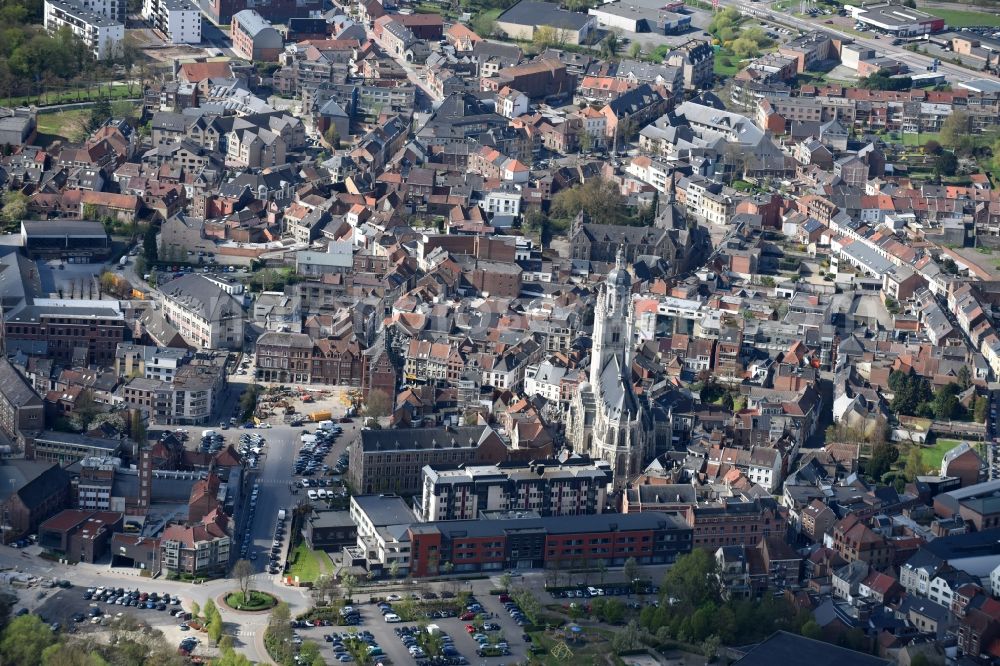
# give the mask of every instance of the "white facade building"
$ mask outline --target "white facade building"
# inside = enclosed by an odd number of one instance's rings
[[[199,44],[202,39],[202,16],[199,7],[189,0],[144,0],[142,16],[151,22],[159,30],[174,44]]]
[[[572,459],[562,463],[555,461],[537,461],[523,466],[469,465],[456,469],[437,469],[428,465],[423,468],[423,490],[419,505],[414,510],[419,520],[425,522],[444,520],[477,520],[483,511],[537,511],[541,516],[588,515],[603,513],[607,499],[607,491],[613,479],[611,467],[607,462],[584,459]]]
[[[81,3],[59,0],[46,0],[44,7],[44,25],[48,31],[55,32],[65,27],[81,39],[95,57],[99,59],[105,59],[114,56],[125,35],[124,23],[89,9]]]

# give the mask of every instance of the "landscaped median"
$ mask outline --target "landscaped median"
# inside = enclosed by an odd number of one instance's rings
[[[234,610],[246,612],[256,612],[268,610],[276,606],[278,602],[277,598],[268,593],[255,590],[250,590],[246,595],[241,591],[234,591],[227,594],[224,598],[225,605]]]

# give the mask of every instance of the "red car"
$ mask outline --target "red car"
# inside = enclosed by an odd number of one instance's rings
[[[474,612],[469,611],[461,615],[460,618],[463,621],[469,621],[474,619],[476,615]]]
[[[476,632],[476,628],[472,625],[468,624],[464,626],[467,633],[472,634]]]
[[[511,601],[511,599],[509,595],[505,593],[499,595],[499,601],[502,603],[506,603]]]

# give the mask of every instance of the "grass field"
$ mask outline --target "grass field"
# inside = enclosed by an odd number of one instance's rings
[[[37,131],[38,135],[37,142],[41,146],[46,147],[56,140],[60,139],[68,141],[72,141],[79,138],[75,135],[90,115],[90,109],[74,109],[52,113],[40,113],[37,117]]]
[[[730,77],[734,76],[741,68],[741,59],[732,54],[723,48],[716,53],[714,61],[714,71],[716,75]],[[728,58],[728,65],[722,62]]]
[[[930,14],[938,17],[944,19],[950,28],[957,28],[975,26],[987,26],[1000,27],[1000,17],[996,13],[985,10],[981,11],[971,11],[933,8],[927,8],[923,10]]]
[[[310,550],[307,545],[303,542],[293,551],[290,557],[289,576],[298,576],[299,580],[303,582],[314,582],[320,577],[320,553]]]
[[[9,98],[10,105],[36,105],[41,106],[92,101],[102,98],[108,98],[114,101],[116,100],[141,97],[141,88],[135,85],[130,93],[127,85],[115,85],[111,87],[110,94],[107,86],[102,85],[100,90],[82,88],[56,92],[48,92],[40,94]],[[4,102],[8,101],[5,97]]]
[[[922,459],[925,465],[930,469],[940,469],[942,459],[945,454],[954,447],[962,443],[962,440],[938,438],[933,447],[922,447]]]

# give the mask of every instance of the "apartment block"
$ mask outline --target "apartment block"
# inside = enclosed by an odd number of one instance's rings
[[[96,59],[106,59],[114,56],[124,39],[125,33],[124,25],[119,18],[111,18],[90,8],[86,4],[70,0],[46,0],[44,7],[44,27],[51,32],[56,32],[65,27],[82,40]]]
[[[198,6],[190,0],[144,0],[142,16],[149,21],[174,44],[199,44],[202,39],[202,15]]]
[[[607,489],[612,481],[613,473],[608,462],[579,459],[561,463],[557,460],[537,461],[526,464],[469,465],[453,468],[424,467],[422,496],[415,508],[418,519],[425,522],[440,520],[474,520],[484,511],[533,511],[542,516],[587,515],[603,513],[607,507]]]

